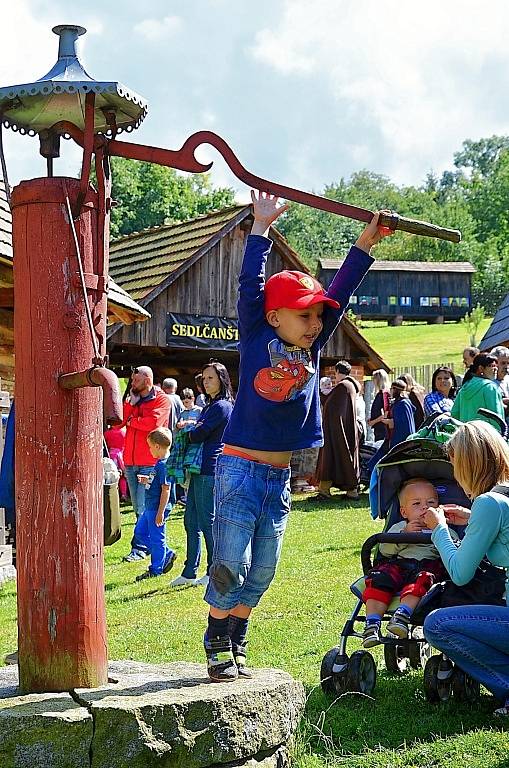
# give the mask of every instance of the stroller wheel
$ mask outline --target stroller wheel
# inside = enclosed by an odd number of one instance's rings
[[[320,674],[321,686],[324,693],[329,696],[338,695],[346,691],[346,676],[348,661],[347,655],[339,655],[340,648],[336,646],[326,653],[322,661]],[[338,667],[344,666],[344,669],[340,671],[334,669]]]
[[[475,703],[480,697],[480,683],[474,679],[458,667],[456,665],[452,681],[452,691],[456,700],[466,703]]]
[[[428,642],[420,642],[410,643],[408,652],[411,669],[424,669],[428,660],[432,654],[432,649]]]
[[[424,670],[423,682],[426,699],[432,703],[444,702],[450,699],[452,691],[452,686],[454,675],[454,667],[451,661],[445,659],[440,655],[435,655],[430,657],[426,663]]]
[[[387,671],[394,674],[401,674],[408,671],[408,660],[403,647],[394,643],[387,643],[383,645],[384,653],[384,660]]]
[[[360,650],[353,653],[348,663],[346,679],[346,690],[360,692],[366,695],[371,695],[375,687],[377,674],[375,662],[371,654],[365,651]]]

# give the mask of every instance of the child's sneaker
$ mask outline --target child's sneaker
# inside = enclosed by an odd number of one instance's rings
[[[366,625],[363,634],[363,643],[362,641],[363,648],[370,648],[375,646],[381,643],[380,632],[380,624],[376,623],[371,623]]]
[[[246,663],[247,647],[246,649],[247,643],[242,646],[232,642],[232,649],[235,662],[238,672],[239,676],[248,678],[252,678],[253,674],[252,670],[247,667]]]
[[[162,570],[162,573],[166,574],[167,573],[171,570],[177,558],[177,553],[173,551],[170,551],[164,566]]]
[[[494,711],[494,715],[498,717],[509,717],[509,699],[507,699],[504,705],[498,708]]]
[[[226,636],[210,639],[205,634],[204,641],[204,646],[207,658],[207,669],[210,680],[214,682],[231,682],[237,679],[239,675],[238,669],[234,659],[230,637]]]
[[[151,578],[155,578],[161,574],[156,574],[152,572],[149,570],[146,571],[136,576],[135,581],[139,582],[140,581]]]
[[[409,631],[410,617],[404,613],[397,610],[395,612],[388,622],[387,627],[388,632],[400,639],[407,639],[409,635]]]
[[[127,562],[129,563],[138,561],[146,558],[148,554],[141,550],[133,548],[128,554],[122,558],[123,562]]]

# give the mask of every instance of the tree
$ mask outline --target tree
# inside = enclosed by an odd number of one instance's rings
[[[483,178],[489,177],[499,158],[501,151],[509,149],[509,136],[500,136],[494,135],[488,138],[483,138],[477,141],[473,141],[469,139],[463,142],[463,149],[454,155],[454,164],[458,169],[462,169],[466,168],[470,170],[473,176],[477,176]]]
[[[227,188],[213,188],[209,174],[182,175],[173,169],[149,163],[120,158],[112,158],[112,197],[117,203],[112,212],[111,225],[111,234],[113,238],[146,228],[176,221],[183,221],[206,213],[233,205],[235,202],[233,189]]]
[[[466,326],[466,328],[469,334],[469,344],[475,348],[477,345],[477,334],[480,325],[485,318],[485,309],[478,303],[474,309],[473,309],[462,318],[461,323]]]
[[[398,187],[385,176],[364,171],[355,173],[348,181],[341,179],[339,183],[327,185],[323,192],[323,196],[374,210],[382,208],[395,210],[403,216],[425,220],[462,231],[463,239],[459,246],[445,241],[404,235],[385,239],[377,248],[377,258],[391,260],[455,261],[460,260],[475,261],[478,255],[478,247],[475,237],[476,225],[469,208],[462,185],[449,182],[446,188],[441,181],[430,176],[422,187]],[[345,254],[350,244],[354,242],[364,224],[291,203],[289,210],[278,226],[290,243],[313,271],[316,267],[319,258],[337,258]]]

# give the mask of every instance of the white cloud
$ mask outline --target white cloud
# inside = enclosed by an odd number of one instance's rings
[[[134,32],[151,41],[157,41],[165,39],[173,35],[181,29],[182,25],[182,18],[174,15],[172,16],[167,16],[161,20],[150,18],[144,20],[134,25]]]
[[[468,0],[428,0],[425,8],[419,4],[388,0],[383,5],[377,0],[313,0],[286,0],[280,22],[258,32],[251,53],[256,59],[287,78],[289,89],[297,79],[308,81],[314,78],[325,88],[330,98],[339,130],[355,131],[356,155],[374,163],[377,156],[376,145],[364,152],[361,136],[367,144],[378,135],[381,145],[378,150],[394,158],[385,169],[404,178],[413,177],[418,168],[450,164],[453,152],[466,137],[509,131],[508,115],[505,102],[509,76],[507,61],[507,29],[509,25],[509,5],[503,0],[482,4]],[[492,89],[492,99],[487,98],[487,89]]]

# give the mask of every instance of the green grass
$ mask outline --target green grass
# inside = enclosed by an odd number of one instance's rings
[[[460,323],[446,323],[442,325],[428,325],[424,323],[413,323],[405,322],[401,327],[390,327],[382,321],[364,321],[359,329],[373,347],[381,356],[389,366],[401,366],[448,363],[454,363],[455,371],[463,372],[462,352],[464,348],[469,345],[469,335],[465,326]],[[492,319],[486,319],[481,323],[477,336],[480,341],[490,324]]]
[[[362,542],[381,526],[371,520],[364,504],[351,505],[338,501],[317,506],[298,498],[295,502],[285,541],[280,568],[272,586],[254,615],[250,632],[250,660],[253,665],[281,667],[305,683],[308,697],[306,711],[295,745],[295,768],[331,768],[337,766],[360,768],[509,768],[509,736],[503,725],[492,716],[493,702],[486,693],[475,706],[448,703],[435,708],[424,700],[421,671],[398,677],[385,673],[379,649],[375,652],[380,672],[373,700],[352,693],[333,703],[324,696],[318,684],[321,660],[325,652],[337,644],[340,629],[355,603],[348,586],[360,573],[359,555]],[[203,588],[171,591],[168,576],[136,584],[134,578],[146,565],[121,563],[132,534],[133,515],[124,514],[122,540],[106,550],[106,585],[110,659],[130,658],[153,662],[180,660],[203,661],[202,638],[207,610],[203,600]],[[16,648],[16,606],[14,585],[8,583],[0,592],[0,652],[4,654]],[[181,566],[185,553],[182,514],[176,513],[168,523],[168,537],[180,556],[176,566]],[[358,647],[358,640],[348,645],[349,653]]]

